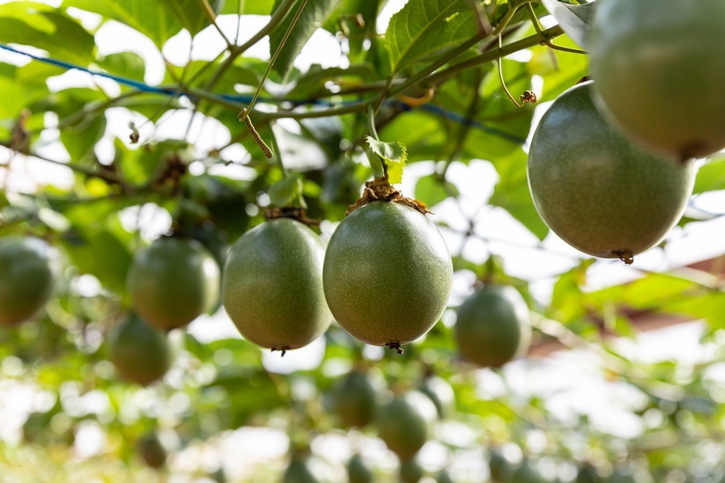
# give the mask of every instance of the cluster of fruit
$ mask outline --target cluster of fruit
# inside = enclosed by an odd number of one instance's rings
[[[227,258],[222,283],[218,264],[198,241],[179,237],[163,237],[137,252],[128,275],[128,287],[135,310],[109,337],[110,356],[123,378],[145,385],[162,377],[172,363],[173,353],[164,333],[182,327],[217,305],[221,286],[225,308],[244,338],[262,347],[282,351],[303,347],[324,333],[334,317],[347,332],[365,343],[397,349],[427,332],[439,319],[447,304],[452,282],[452,264],[444,240],[433,223],[416,210],[395,202],[372,202],[356,210],[341,223],[327,246],[306,224],[287,218],[271,219],[247,232],[234,244]],[[527,307],[519,293],[510,287],[487,286],[473,295],[460,309],[456,333],[464,357],[483,366],[500,366],[527,348],[529,336]],[[35,238],[7,237],[0,241],[0,269],[5,285],[0,287],[1,325],[15,325],[31,317],[42,308],[52,293],[54,252],[45,241]]]
[[[720,87],[725,80],[725,67],[722,61],[725,54],[725,4],[717,0],[708,0],[694,4],[677,0],[602,0],[597,2],[588,42],[591,82],[580,84],[561,95],[544,116],[533,137],[528,162],[528,177],[534,203],[546,224],[565,241],[577,249],[596,257],[617,258],[631,264],[634,256],[656,246],[680,219],[692,191],[695,170],[692,159],[707,156],[725,148],[725,124],[720,120],[725,111],[725,93]]]

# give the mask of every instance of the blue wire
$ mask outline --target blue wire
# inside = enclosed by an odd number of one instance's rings
[[[142,82],[103,72],[93,71],[87,68],[52,58],[42,57],[26,52],[21,51],[0,42],[0,49],[28,57],[41,62],[70,70],[78,70],[89,74],[107,78],[144,92],[161,94],[170,96],[176,93],[175,88],[164,88],[151,86]],[[525,139],[486,125],[474,119],[470,119],[457,113],[449,111],[434,105],[426,104],[414,108],[428,112],[503,138],[517,144],[523,144]],[[284,100],[295,105],[314,105],[328,107],[352,105],[360,101],[350,101],[339,103],[333,103],[322,100]],[[248,95],[222,94],[218,97],[235,102],[248,103],[252,101],[252,96]],[[383,104],[390,107],[399,107],[406,111],[411,111],[413,107],[401,101],[389,100]],[[277,103],[279,99],[259,97],[257,101],[265,103]],[[190,95],[184,93],[185,96],[190,97]]]

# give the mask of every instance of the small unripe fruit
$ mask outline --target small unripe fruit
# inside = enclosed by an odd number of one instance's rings
[[[418,483],[425,475],[423,468],[419,465],[415,458],[411,458],[401,462],[399,473],[401,483]]]
[[[52,248],[43,240],[31,237],[8,236],[0,239],[0,326],[15,326],[35,316],[45,305],[51,296],[54,284],[54,266],[56,262],[56,257]]]
[[[430,426],[437,413],[434,405],[426,396],[416,391],[412,391],[402,396],[397,396],[387,405],[380,409],[376,421],[379,437],[385,442],[389,449],[398,455],[401,460],[406,460],[414,457],[427,440],[430,432]]]
[[[173,361],[173,352],[165,334],[148,325],[136,315],[132,314],[111,333],[108,342],[110,353],[110,358],[122,378],[143,385],[147,385],[161,378],[171,366]]]
[[[370,383],[366,375],[357,371],[354,371],[345,376],[337,388],[336,393],[336,411],[345,425],[352,427],[363,427],[369,424],[375,415],[376,395],[375,390]]]
[[[525,354],[529,346],[531,335],[528,306],[518,291],[511,286],[486,286],[472,294],[459,308],[455,329],[455,335],[460,350],[464,358],[482,367],[500,367],[516,357]]]
[[[150,246],[137,252],[128,276],[128,287],[136,309],[146,322],[159,330],[166,331],[185,326],[202,314],[212,308],[219,298],[220,271],[217,263],[200,242],[195,240],[165,237],[157,240]]]
[[[295,457],[292,459],[283,476],[282,483],[318,483],[318,479],[314,476],[308,467],[305,459]]]
[[[155,433],[149,433],[137,441],[137,451],[147,465],[153,468],[159,469],[165,465],[167,453],[160,441]]]
[[[349,461],[347,466],[349,481],[351,483],[372,483],[374,480],[374,475],[372,471],[359,454],[355,454]]]

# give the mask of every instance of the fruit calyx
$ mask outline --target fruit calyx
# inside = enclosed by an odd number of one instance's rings
[[[398,341],[391,341],[386,344],[387,347],[391,350],[395,350],[397,353],[402,355],[404,352],[404,348],[403,350],[400,346],[400,342]]]
[[[271,347],[270,352],[281,351],[281,353],[280,357],[284,357],[284,356],[289,349],[290,351],[290,347],[286,346],[283,347],[279,349],[275,348],[272,348]]]
[[[375,178],[371,181],[365,182],[365,188],[361,197],[353,204],[349,206],[346,212],[346,217],[359,208],[376,201],[395,202],[412,208],[424,215],[432,212],[428,210],[426,205],[422,202],[411,198],[404,197],[400,191],[395,189],[389,182],[387,178]]]
[[[280,218],[289,218],[299,222],[307,226],[319,226],[320,222],[321,221],[308,218],[306,215],[305,209],[301,207],[291,207],[290,206],[281,208],[273,207],[266,210],[264,216],[267,221]]]
[[[612,253],[618,257],[623,262],[627,265],[631,265],[634,261],[634,258],[632,253],[628,250],[616,250],[612,252]]]

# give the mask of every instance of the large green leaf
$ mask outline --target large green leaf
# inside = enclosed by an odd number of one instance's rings
[[[63,7],[74,7],[102,15],[105,19],[111,19],[125,24],[148,36],[160,49],[167,40],[179,32],[182,26],[160,0],[64,0]]]
[[[442,48],[472,37],[476,31],[476,24],[474,20],[470,4],[467,0],[409,0],[405,7],[392,17],[386,33],[386,43],[390,56],[390,60],[393,72],[397,72],[409,64],[426,55]]]
[[[108,229],[97,232],[91,231],[84,233],[73,231],[66,234],[61,241],[73,264],[77,266],[83,273],[89,273],[95,276],[105,286],[118,293],[124,293],[126,285],[126,276],[132,260],[131,254],[127,247],[113,234]]]
[[[492,205],[506,209],[510,214],[525,226],[541,240],[545,238],[549,230],[542,220],[535,208],[529,189],[526,170],[527,162],[527,155],[520,149],[509,157],[498,161],[495,164],[500,179],[489,202]]]
[[[145,63],[142,57],[135,53],[131,52],[121,52],[108,55],[96,61],[98,65],[109,73],[141,82],[144,82],[145,70]]]
[[[240,2],[243,6],[243,14],[252,15],[267,15],[271,14],[275,5],[275,0],[225,0],[222,8],[220,14],[238,14]]]
[[[181,25],[189,31],[192,36],[196,34],[211,24],[208,14],[202,6],[200,0],[160,0],[166,7],[177,21]],[[225,0],[210,0],[209,5],[216,14]]]
[[[700,168],[697,175],[693,193],[698,194],[709,191],[721,190],[725,189],[725,157],[714,159]]]
[[[308,0],[295,26],[291,32],[274,66],[274,70],[283,78],[287,76],[294,61],[316,29],[320,27],[332,12],[341,0]],[[270,45],[272,55],[281,43],[296,14],[302,6],[302,2],[298,1],[281,23],[270,35]],[[276,8],[282,0],[277,0],[274,7]]]
[[[106,119],[104,115],[100,115],[89,121],[84,122],[77,126],[69,127],[61,131],[60,136],[61,141],[69,154],[72,162],[76,163],[86,156],[90,152],[105,133],[106,123]]]
[[[560,2],[557,0],[540,0],[548,12],[554,16],[561,26],[564,31],[581,47],[586,47],[586,44],[589,31],[589,24],[594,13],[594,4],[590,3],[581,5],[574,5]]]
[[[33,2],[14,2],[0,5],[0,42],[22,44],[48,51],[53,57],[83,65],[88,65],[94,56],[95,44],[93,37],[76,21],[54,10],[40,10],[35,8]]]

